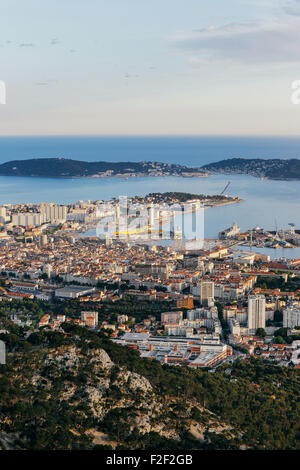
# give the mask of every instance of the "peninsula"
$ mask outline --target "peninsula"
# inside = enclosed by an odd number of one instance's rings
[[[199,168],[193,168],[182,165],[149,161],[147,162],[107,162],[103,161],[95,162],[88,162],[62,158],[35,158],[37,159],[20,160],[10,161],[0,165],[0,175],[7,176],[46,177],[58,178],[85,177],[129,177],[160,176],[203,177],[208,176],[206,171]]]
[[[300,159],[256,159],[234,158],[223,160],[203,166],[202,170],[206,171],[211,174],[221,173],[222,174],[248,174],[257,177],[278,180],[300,180]]]

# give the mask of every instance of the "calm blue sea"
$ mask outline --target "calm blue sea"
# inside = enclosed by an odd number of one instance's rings
[[[219,231],[229,226],[235,221],[244,229],[258,225],[268,229],[274,229],[276,225],[280,228],[288,228],[288,223],[294,223],[300,230],[300,181],[293,182],[262,180],[244,175],[227,176],[219,175],[207,178],[139,178],[126,180],[113,178],[109,179],[59,179],[11,177],[0,177],[0,204],[7,203],[30,202],[34,203],[43,202],[69,203],[82,199],[86,200],[107,199],[121,195],[143,195],[150,192],[177,191],[210,194],[220,194],[228,181],[232,182],[225,193],[241,197],[246,202],[216,208],[205,211],[205,237],[215,238]],[[0,139],[0,163],[16,159],[51,157],[60,157],[93,161],[99,160],[112,161],[137,161],[148,160],[199,166],[225,158],[236,157],[251,158],[255,157],[268,158],[300,158],[300,138],[261,138],[239,137],[53,137],[22,137],[16,138],[6,137]],[[279,256],[300,257],[300,249],[289,249],[277,251],[271,250],[269,254]]]
[[[192,166],[202,165],[225,158],[236,157],[251,158],[255,157],[268,158],[300,158],[300,137],[220,137],[77,137],[66,137],[0,137],[0,163],[16,159],[51,157],[61,157],[89,161],[103,160],[108,161],[142,161],[146,160],[185,164]]]

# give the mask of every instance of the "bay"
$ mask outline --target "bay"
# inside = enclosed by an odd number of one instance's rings
[[[75,178],[65,179],[43,178],[0,177],[0,204],[26,202],[30,203],[53,202],[64,204],[88,199],[93,200],[103,199],[107,200],[113,197],[124,196],[144,195],[151,192],[178,191],[207,194],[220,194],[229,180],[231,183],[225,193],[243,198],[245,202],[213,208],[205,211],[205,237],[216,238],[219,231],[232,225],[235,220],[243,231],[257,225],[269,230],[275,230],[275,227],[287,229],[292,222],[300,229],[300,181],[281,181],[263,180],[246,175],[216,175],[208,178],[161,177],[157,178],[131,178],[127,180],[120,178]],[[0,162],[16,159],[36,157],[56,157],[60,156],[89,161],[97,160],[114,161],[139,161],[146,160],[185,164],[196,166],[232,156],[272,158],[288,158],[300,156],[300,138],[276,138],[172,137],[88,137],[84,138],[74,137],[20,137],[18,138],[0,138]],[[300,257],[300,248],[279,250],[289,257]],[[272,257],[276,250],[270,249]]]

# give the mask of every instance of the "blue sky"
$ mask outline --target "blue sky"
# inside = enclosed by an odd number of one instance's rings
[[[0,135],[39,135],[64,134],[87,135],[181,134],[204,135],[297,135],[300,122],[300,106],[291,105],[291,83],[300,78],[300,0],[92,0],[2,0],[0,22],[0,80],[5,81],[7,89],[7,105],[0,105]]]

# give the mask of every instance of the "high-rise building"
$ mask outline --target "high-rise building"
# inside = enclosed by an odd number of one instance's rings
[[[300,326],[300,307],[295,305],[294,306],[290,306],[283,310],[283,327],[288,328],[294,328],[298,326]]]
[[[52,274],[53,270],[52,266],[49,264],[44,264],[42,268],[42,271],[45,275],[46,273],[49,279],[50,278]]]
[[[259,328],[265,328],[265,295],[250,295],[248,298],[248,328],[253,334]]]
[[[41,213],[27,212],[21,212],[19,213],[14,213],[12,216],[12,225],[15,226],[21,226],[25,227],[32,226],[40,226],[43,222],[43,217]]]
[[[149,210],[149,224],[152,230],[153,228],[154,230],[155,218],[155,212],[154,207],[152,204]]]
[[[67,207],[65,206],[60,205],[52,203],[48,204],[46,203],[42,203],[40,207],[41,213],[44,218],[44,222],[57,223],[61,222],[65,222],[67,218]]]
[[[5,223],[7,219],[7,215],[6,208],[2,206],[0,208],[0,223]]]
[[[200,289],[201,289],[200,293],[200,297],[202,305],[208,306],[212,304],[214,301],[214,282],[212,281],[207,280],[203,280],[200,285]]]

